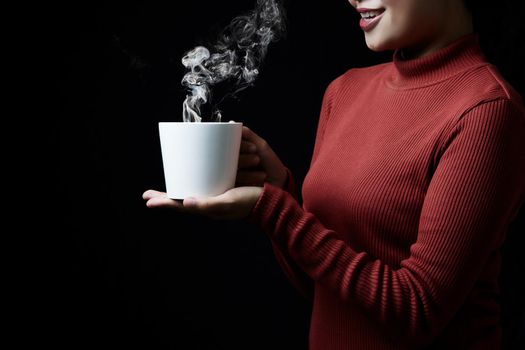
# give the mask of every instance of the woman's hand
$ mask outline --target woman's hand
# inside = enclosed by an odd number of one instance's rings
[[[262,187],[265,182],[282,188],[287,180],[287,171],[283,164],[264,139],[260,137],[248,128],[243,126],[242,139],[236,181],[236,187],[220,195],[213,197],[196,198],[192,197],[182,200],[175,200],[168,198],[166,193],[153,190],[144,191],[143,198],[147,201],[146,205],[151,208],[169,208],[188,213],[204,215],[216,219],[242,219],[248,216],[257,202],[262,192]]]
[[[287,173],[286,168],[265,140],[248,128],[244,126],[242,133],[242,139],[238,167],[236,186],[263,186],[265,182],[269,183],[282,189],[287,179]]]
[[[197,198],[191,197],[187,198],[182,201],[168,198],[165,192],[161,192],[153,190],[148,190],[143,194],[143,198],[147,201],[146,204],[149,208],[168,208],[187,213],[204,215],[214,219],[242,219],[248,216],[262,193],[262,187],[236,187],[218,196],[212,197]]]

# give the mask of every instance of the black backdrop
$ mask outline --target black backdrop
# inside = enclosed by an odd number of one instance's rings
[[[234,17],[253,8],[253,1],[220,1],[150,2],[146,1],[70,3],[48,8],[49,44],[57,68],[52,74],[56,81],[57,113],[55,137],[59,160],[56,175],[60,200],[53,209],[55,244],[46,258],[53,262],[39,287],[42,291],[33,321],[39,330],[37,338],[58,348],[239,349],[306,349],[310,306],[290,285],[274,260],[268,240],[259,229],[243,222],[221,222],[146,208],[141,196],[146,188],[164,189],[157,122],[179,120],[185,92],[180,83],[184,70],[180,60],[184,53],[195,46],[213,41],[216,33]],[[223,118],[241,121],[265,138],[295,174],[299,187],[308,168],[323,91],[330,81],[351,67],[365,66],[389,60],[392,53],[373,54],[366,48],[356,15],[346,1],[285,1],[288,28],[286,37],[271,45],[256,85],[241,93],[239,98],[223,105]],[[510,293],[513,306],[521,306],[514,292]],[[522,79],[513,79],[514,85],[523,91]],[[524,71],[508,68],[511,76]],[[514,307],[513,318],[519,317]]]

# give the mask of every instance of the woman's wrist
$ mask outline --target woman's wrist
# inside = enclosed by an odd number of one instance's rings
[[[281,173],[281,174],[277,180],[275,181],[274,185],[282,189],[285,189],[289,181],[289,172],[287,168],[283,167]]]

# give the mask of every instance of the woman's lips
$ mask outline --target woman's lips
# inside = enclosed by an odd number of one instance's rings
[[[362,30],[366,32],[372,30],[377,24],[381,19],[384,13],[384,10],[380,10],[381,12],[374,17],[372,18],[361,18],[359,24]],[[378,12],[378,10],[362,9],[358,9],[358,12],[363,13],[374,12]]]

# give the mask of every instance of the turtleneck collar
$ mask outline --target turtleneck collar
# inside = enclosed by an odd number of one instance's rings
[[[403,59],[401,50],[399,49],[394,52],[393,59],[393,71],[387,82],[391,87],[406,88],[414,88],[419,86],[430,85],[446,79],[474,66],[486,65],[488,63],[480,48],[478,34],[472,33],[462,37],[447,46],[427,55],[413,59]]]

